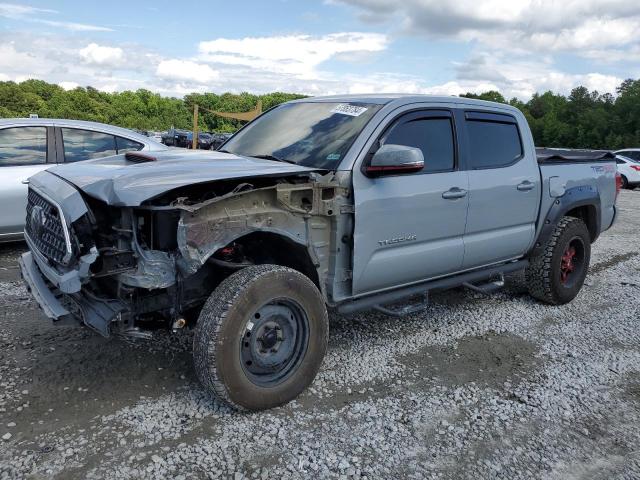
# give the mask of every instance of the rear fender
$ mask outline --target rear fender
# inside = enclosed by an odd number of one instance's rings
[[[592,242],[595,241],[601,229],[601,202],[598,190],[594,186],[586,185],[567,189],[563,195],[555,200],[546,215],[543,221],[544,222],[533,248],[529,253],[530,256],[535,256],[542,252],[547,242],[551,236],[555,227],[562,217],[571,211],[577,208],[586,206],[593,207],[595,214],[595,218],[591,219],[595,224],[595,235],[592,236]]]

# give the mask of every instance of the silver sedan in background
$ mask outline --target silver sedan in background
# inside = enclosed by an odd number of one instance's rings
[[[114,155],[130,151],[155,151],[164,150],[168,148],[148,137],[127,129],[94,122],[56,119],[19,119],[0,119],[0,242],[12,241],[21,239],[25,222],[28,184],[28,178],[38,172],[60,163],[69,163]]]

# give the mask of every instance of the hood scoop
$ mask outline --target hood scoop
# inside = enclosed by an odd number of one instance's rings
[[[126,160],[135,163],[142,163],[153,162],[157,161],[157,157],[150,155],[138,152],[127,152],[125,155]]]

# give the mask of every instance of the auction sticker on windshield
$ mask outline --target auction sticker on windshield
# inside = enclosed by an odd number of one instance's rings
[[[337,104],[331,111],[331,113],[335,113],[352,116],[356,117],[364,113],[368,108],[360,106],[345,104]]]

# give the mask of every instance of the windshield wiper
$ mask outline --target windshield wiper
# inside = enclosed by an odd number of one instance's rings
[[[264,159],[282,162],[297,165],[297,163],[291,160],[279,158],[273,155],[269,154],[264,154],[260,155],[250,155],[251,157],[260,159]]]

